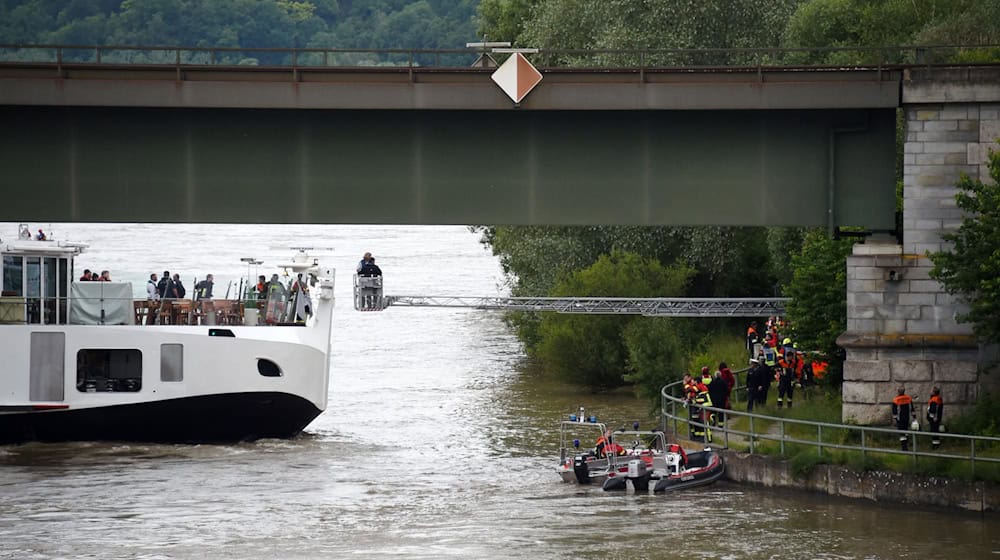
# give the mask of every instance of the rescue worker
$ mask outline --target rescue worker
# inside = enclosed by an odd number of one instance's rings
[[[928,402],[926,415],[932,435],[932,449],[937,450],[941,444],[940,435],[940,427],[943,416],[943,400],[940,394],[940,389],[937,385],[932,388],[932,394]]]
[[[695,440],[697,427],[692,423],[700,421],[700,410],[694,405],[698,392],[697,384],[691,374],[684,373],[682,389],[684,394],[685,404],[688,409],[689,421],[689,439]]]
[[[597,456],[601,458],[611,455],[616,455],[620,456],[625,454],[625,450],[618,444],[614,443],[612,435],[612,430],[608,429],[603,435],[598,438],[595,447]]]
[[[685,374],[683,386],[689,415],[689,438],[693,441],[701,441],[706,442],[711,441],[710,432],[707,427],[709,419],[707,413],[702,407],[712,405],[707,386],[699,381],[689,374]]]
[[[708,386],[708,390],[711,401],[716,408],[726,408],[725,404],[727,400],[728,386],[722,377],[721,372],[716,371]],[[715,411],[711,416],[711,425],[724,428],[726,420],[726,416],[724,412]]]
[[[758,393],[762,391],[761,384],[762,369],[758,359],[755,358],[750,360],[750,368],[746,376],[747,398],[747,412],[752,412],[754,407],[758,400]]]
[[[815,385],[813,365],[814,361],[811,359],[804,362],[801,369],[800,383],[804,389]]]
[[[791,409],[794,390],[794,386],[797,381],[797,374],[801,367],[801,361],[794,350],[788,349],[785,356],[779,363],[778,376],[778,389],[777,408],[782,408],[784,403]]]
[[[893,400],[891,408],[892,416],[897,430],[910,430],[911,422],[916,420],[916,412],[913,406],[912,398],[905,394],[905,388],[901,385],[897,390],[897,395]],[[909,445],[909,438],[905,433],[899,436],[902,451],[908,451]]]
[[[746,345],[750,358],[754,358],[758,351],[758,347],[761,342],[761,337],[757,329],[759,324],[755,321],[750,324],[747,331]]]
[[[760,389],[757,395],[757,405],[765,405],[770,387],[775,375],[775,369],[777,366],[777,359],[773,347],[765,346],[762,352],[758,357],[758,360],[761,364],[762,375],[759,380],[760,384]],[[768,351],[769,348],[771,352],[769,356]]]
[[[731,394],[737,383],[737,379],[731,370],[725,362],[720,362],[719,367],[719,372],[722,378],[726,383],[727,387],[726,399],[723,408],[731,409]]]
[[[694,440],[708,443],[712,441],[712,435],[709,426],[712,419],[712,415],[710,411],[704,410],[704,407],[712,407],[713,403],[707,385],[700,381],[696,381],[695,385],[697,392],[693,401],[695,406],[691,406],[692,411],[689,414],[689,418],[693,417],[702,425],[694,427]]]

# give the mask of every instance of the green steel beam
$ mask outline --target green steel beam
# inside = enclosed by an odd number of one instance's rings
[[[867,109],[683,111],[564,111],[270,110],[52,107],[5,106],[0,111],[4,126],[0,131],[0,221],[25,221],[469,224],[828,225],[832,200],[833,224],[885,229],[894,227],[894,109]]]

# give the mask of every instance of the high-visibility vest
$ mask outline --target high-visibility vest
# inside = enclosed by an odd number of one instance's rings
[[[777,355],[775,349],[772,347],[768,346],[763,349],[765,364],[769,366],[774,367],[777,363]]]

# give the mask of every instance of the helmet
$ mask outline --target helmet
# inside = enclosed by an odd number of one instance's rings
[[[792,343],[791,339],[786,337],[782,342],[783,345],[787,345]]]

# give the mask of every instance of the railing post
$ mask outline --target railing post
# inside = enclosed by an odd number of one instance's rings
[[[817,425],[818,435],[817,433],[818,452],[818,456],[821,457],[823,456],[822,435],[822,425]]]
[[[754,416],[749,416],[749,430],[750,434],[749,439],[749,450],[750,454],[754,454],[755,441],[756,433],[754,427]]]
[[[292,54],[292,62],[293,78],[293,82],[298,82],[297,61],[297,57],[298,51],[293,49]]]
[[[102,51],[101,47],[97,47],[96,50],[96,62],[97,64],[101,64],[102,58]]]
[[[780,454],[785,457],[785,426],[784,419],[780,419]]]
[[[862,465],[862,469],[866,463],[866,442],[865,431],[864,427],[861,427],[861,443]]]
[[[639,52],[639,72],[640,84],[644,83],[644,78],[645,56],[645,50]]]
[[[62,62],[63,56],[62,51],[62,47],[56,47],[57,72],[57,76],[61,79],[63,77],[62,70]]]
[[[175,59],[176,77],[178,82],[182,80],[181,67],[181,60],[180,49],[175,50]]]
[[[408,54],[408,70],[409,80],[412,84],[414,77],[413,72],[414,58],[414,54],[412,50]]]
[[[971,460],[970,469],[970,477],[974,479],[975,473],[975,439],[970,439],[970,462]]]
[[[725,421],[723,430],[724,432],[724,436],[725,448],[728,449],[729,447],[729,423],[730,419],[725,416],[725,412],[722,412],[722,417]]]

